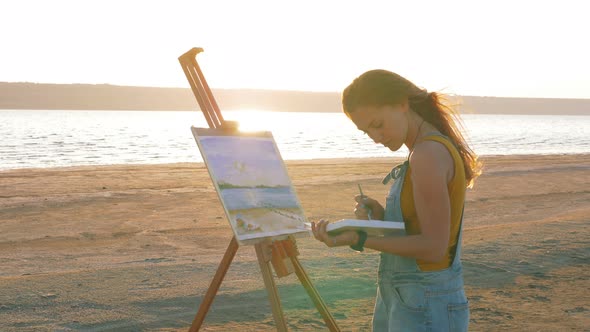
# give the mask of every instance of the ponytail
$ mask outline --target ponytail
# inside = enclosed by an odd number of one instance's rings
[[[423,90],[415,97],[410,97],[409,102],[410,108],[426,121],[431,124],[444,135],[448,137],[455,145],[462,159],[465,171],[467,187],[472,188],[475,180],[481,173],[482,164],[473,150],[468,145],[461,131],[464,127],[458,113],[450,104],[448,100],[444,95],[434,92],[427,92]]]

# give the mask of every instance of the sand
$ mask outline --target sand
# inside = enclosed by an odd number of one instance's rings
[[[117,330],[187,331],[232,236],[231,229],[203,164],[166,165],[115,166],[14,170],[0,172],[0,331],[88,330],[93,331]],[[471,306],[471,331],[590,331],[590,155],[510,156],[484,158],[485,173],[468,193],[465,215],[464,256],[466,289]],[[343,247],[331,250],[311,238],[297,238],[301,263],[343,331],[369,331],[375,291],[377,252],[369,251],[360,254]],[[358,182],[368,196],[383,197],[387,190],[379,181],[397,159],[289,161],[287,167],[307,217],[311,220],[326,218],[333,220],[351,217]],[[270,308],[253,246],[242,246],[238,251],[203,325],[202,331],[271,331],[275,329]],[[294,274],[276,280],[287,324],[292,331],[325,330],[323,321]]]

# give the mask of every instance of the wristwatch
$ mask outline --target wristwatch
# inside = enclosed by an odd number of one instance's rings
[[[355,245],[351,245],[350,248],[356,251],[362,252],[363,250],[364,252],[364,245],[367,238],[367,233],[363,231],[359,230],[357,233],[359,237],[357,242]]]

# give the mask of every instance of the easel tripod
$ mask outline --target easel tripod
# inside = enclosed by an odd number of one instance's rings
[[[340,331],[329,311],[301,265],[297,257],[299,255],[294,238],[290,236],[288,240],[275,241],[271,244],[259,243],[254,245],[259,265],[268,294],[274,320],[278,331],[287,331],[287,326],[284,317],[278,292],[269,263],[272,263],[276,273],[280,277],[290,274],[292,268],[324,320],[330,331]],[[232,130],[236,129],[234,123],[225,121],[201,70],[196,60],[196,55],[204,50],[200,48],[193,48],[178,58],[193,92],[210,128],[222,128]],[[193,332],[199,330],[226,273],[239,247],[236,238],[232,237],[213,279],[202,301],[189,331]]]

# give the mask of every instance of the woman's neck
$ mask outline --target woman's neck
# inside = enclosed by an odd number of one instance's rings
[[[414,150],[415,146],[421,142],[423,138],[430,134],[439,132],[434,126],[427,122],[421,117],[412,111],[410,111],[409,126],[410,129],[407,136],[406,143],[407,148],[409,149],[410,153]]]

